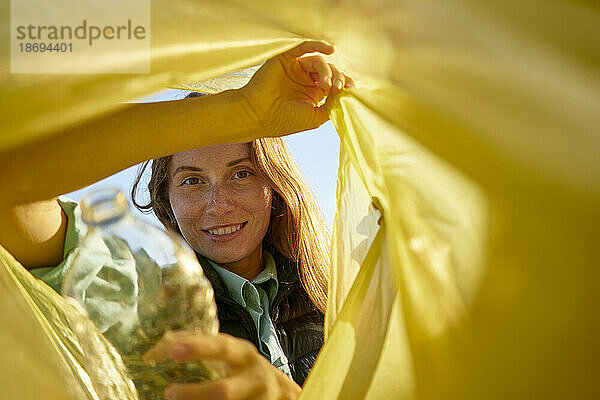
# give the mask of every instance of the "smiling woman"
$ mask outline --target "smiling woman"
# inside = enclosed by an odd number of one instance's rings
[[[167,229],[182,235],[198,255],[207,276],[213,285],[219,313],[221,331],[250,340],[275,365],[302,385],[323,342],[323,312],[326,306],[328,252],[329,234],[320,211],[293,158],[281,138],[263,138],[247,143],[217,145],[188,151],[153,160],[151,177],[148,186],[150,202],[144,205],[137,204],[135,196],[145,168],[139,171],[132,193],[134,203],[141,210],[152,210]],[[248,306],[252,301],[247,291],[255,293],[257,302],[252,306],[260,311],[258,316]]]
[[[136,193],[147,163],[139,172],[132,190],[133,203],[142,211],[152,210],[167,229],[181,234],[198,253],[219,264],[229,264],[241,275],[249,279],[254,277],[262,264],[261,252],[263,243],[267,249],[274,250],[299,263],[298,272],[305,288],[313,303],[323,312],[326,306],[327,276],[329,234],[316,202],[287,147],[280,138],[262,138],[249,143],[211,146],[152,160],[152,175],[148,185],[150,202],[144,206],[136,202]],[[227,235],[225,229],[232,230]]]
[[[271,214],[272,190],[255,168],[250,157],[250,143],[221,145],[193,150],[172,156],[170,170],[169,199],[179,230],[188,243],[202,255],[248,279],[252,279],[262,270],[262,241],[267,231]]]

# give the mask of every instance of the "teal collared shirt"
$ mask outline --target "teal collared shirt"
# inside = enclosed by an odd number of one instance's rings
[[[260,352],[276,367],[291,377],[291,373],[287,359],[278,340],[277,335],[269,314],[270,306],[278,292],[278,282],[275,261],[270,253],[263,251],[263,257],[266,268],[250,281],[209,261],[221,278],[226,287],[231,298],[247,310],[252,318],[259,334]]]

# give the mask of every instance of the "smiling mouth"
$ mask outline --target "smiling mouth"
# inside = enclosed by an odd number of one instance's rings
[[[223,226],[219,227],[215,227],[207,229],[203,229],[203,231],[208,233],[211,235],[219,237],[219,236],[223,236],[230,235],[240,230],[245,226],[247,222],[243,222],[243,223],[235,225]]]

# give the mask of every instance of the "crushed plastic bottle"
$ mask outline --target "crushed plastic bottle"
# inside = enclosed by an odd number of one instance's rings
[[[115,189],[105,189],[91,193],[81,201],[82,216],[88,228],[86,235],[75,249],[63,281],[62,295],[74,298],[81,304],[97,327],[119,352],[142,400],[162,399],[165,387],[172,382],[198,382],[223,376],[222,366],[214,363],[202,362],[176,363],[172,361],[151,365],[142,361],[142,355],[158,342],[165,332],[172,330],[191,330],[208,334],[216,334],[219,330],[213,291],[200,266],[194,253],[182,239],[133,216],[123,193]]]

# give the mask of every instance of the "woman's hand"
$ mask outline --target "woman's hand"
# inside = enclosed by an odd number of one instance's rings
[[[249,83],[241,91],[252,109],[263,123],[265,128],[264,136],[279,136],[315,128],[321,125],[329,119],[327,111],[323,103],[328,96],[339,92],[345,87],[354,87],[354,82],[337,69],[333,64],[327,62],[322,55],[304,55],[317,52],[325,54],[332,54],[334,50],[333,46],[321,41],[308,41],[282,54],[267,61],[255,74]]]
[[[168,359],[172,359],[178,362],[193,361],[201,359],[222,361],[225,365],[228,373],[227,377],[212,381],[195,384],[170,384],[165,391],[166,400],[235,399],[289,400],[298,398],[301,391],[300,387],[287,376],[269,363],[250,342],[221,333],[216,336],[203,335],[182,331],[180,332],[167,332],[159,342],[143,356],[144,361],[164,362]]]

